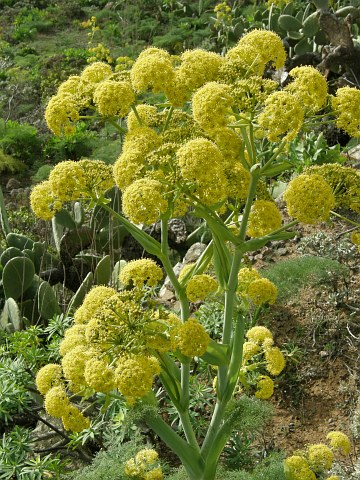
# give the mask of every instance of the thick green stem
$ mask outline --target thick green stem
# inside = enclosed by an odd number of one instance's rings
[[[148,425],[169,447],[181,460],[191,480],[198,480],[202,477],[204,469],[204,463],[200,454],[199,448],[190,445],[184,440],[159,416],[155,416],[151,414],[145,417],[145,420]]]
[[[168,219],[166,216],[161,219],[161,250],[162,254],[161,259],[165,270],[173,286],[181,305],[181,319],[183,323],[189,318],[190,313],[189,306],[189,302],[186,296],[184,289],[178,281],[169,260],[168,235]],[[181,409],[178,410],[185,435],[189,444],[199,451],[199,447],[190,420],[188,411],[189,405],[189,391],[190,369],[190,357],[187,362],[181,362],[181,400],[180,398]]]

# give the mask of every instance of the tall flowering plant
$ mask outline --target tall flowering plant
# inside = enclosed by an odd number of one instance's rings
[[[271,376],[280,375],[286,362],[267,327],[257,326],[245,332],[245,322],[249,309],[276,301],[276,287],[255,270],[244,266],[243,256],[273,241],[293,238],[292,228],[299,222],[314,224],[327,220],[337,201],[337,189],[326,178],[326,169],[299,175],[290,182],[283,196],[291,222],[284,223],[282,214],[270,194],[271,178],[293,167],[285,155],[291,141],[316,118],[320,122],[333,116],[339,127],[360,137],[360,91],[346,87],[339,89],[335,97],[328,96],[326,79],[313,67],[298,67],[289,72],[291,81],[283,90],[274,80],[264,78],[265,68],[283,68],[286,56],[281,39],[271,31],[254,30],[248,33],[224,57],[198,48],[174,57],[160,48],[146,48],[133,64],[125,62],[115,72],[107,63],[92,63],[78,76],[73,76],[63,83],[47,106],[45,115],[49,128],[56,134],[73,133],[77,121],[84,118],[104,118],[125,134],[122,152],[112,168],[97,160],[65,161],[55,166],[48,180],[34,187],[31,194],[31,207],[39,217],[50,220],[68,201],[79,200],[91,207],[100,205],[115,216],[152,257],[157,257],[158,263],[148,258],[129,262],[121,271],[120,280],[127,288],[119,291],[107,285],[94,287],[74,314],[74,324],[67,330],[60,346],[61,362],[44,366],[37,374],[37,387],[45,397],[45,407],[49,414],[62,418],[65,429],[79,431],[89,425],[89,420],[71,401],[72,394],[88,396],[98,391],[112,396],[117,390],[132,408],[140,408],[148,425],[178,456],[191,480],[211,480],[215,478],[219,458],[242,412],[233,398],[239,389],[260,399],[268,399],[272,394],[274,385]],[[196,263],[186,266],[177,277],[169,260],[168,219],[187,214],[204,219],[211,233],[211,241]],[[214,406],[206,435],[200,439],[195,434],[189,414],[189,386],[194,356],[218,369],[214,387]],[[212,295],[222,295],[224,300],[223,328],[220,342],[212,340],[202,324],[190,313],[190,302],[202,301]],[[152,386],[157,376],[168,398],[177,410],[184,433],[175,432],[159,413]],[[163,279],[163,270],[169,278],[181,307],[179,316],[157,302],[154,287]],[[162,478],[161,469],[146,467],[135,459],[126,466],[129,478]],[[115,185],[122,191],[122,216],[111,209],[104,193]],[[354,180],[346,187],[352,209],[359,211],[359,183]],[[161,222],[161,242],[144,233],[140,226]],[[126,117],[126,130],[117,119]]]

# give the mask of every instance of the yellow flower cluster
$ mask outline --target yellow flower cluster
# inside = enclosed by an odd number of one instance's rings
[[[273,304],[275,303],[277,296],[277,287],[269,280],[265,278],[262,278],[252,281],[248,287],[248,288],[246,293],[248,297],[253,303],[253,304],[258,306],[266,303]]]
[[[332,431],[327,434],[326,439],[330,441],[330,445],[333,450],[335,451],[339,451],[341,454],[346,456],[350,454],[351,447],[351,443],[347,435],[340,431]]]
[[[143,51],[139,56],[132,67],[130,74],[131,81],[134,88],[137,92],[144,92],[150,89],[154,92],[162,92],[174,79],[175,74],[173,68],[170,54],[162,49],[151,47]]]
[[[343,208],[352,210],[356,212],[360,213],[360,171],[353,168],[333,163],[327,163],[319,166],[312,166],[306,169],[305,173],[310,175],[315,174],[322,176],[332,189],[336,201],[336,205]]]
[[[186,286],[186,294],[188,298],[191,302],[197,302],[205,300],[206,297],[217,290],[218,286],[217,282],[214,278],[209,275],[205,274],[198,275],[194,275],[188,282]]]
[[[45,220],[50,220],[62,208],[63,202],[77,200],[81,198],[87,199],[101,196],[114,185],[111,167],[99,160],[94,160],[84,159],[77,162],[73,161],[64,161],[57,164],[50,173],[49,179],[35,186],[32,190],[30,196],[30,204],[32,209],[37,216]]]
[[[156,222],[160,215],[165,213],[168,208],[168,203],[162,193],[163,189],[162,185],[159,181],[146,178],[142,179],[139,179],[130,184],[123,192],[122,205],[124,214],[133,222],[136,224],[150,224]]]
[[[305,458],[299,455],[296,455],[289,457],[284,461],[285,473],[289,475],[291,479],[298,480],[316,480],[316,476],[314,472],[310,469],[308,463]]]
[[[135,457],[129,460],[125,463],[125,467],[124,471],[127,476],[131,479],[138,480],[163,480],[164,477],[162,471],[161,467],[158,463],[158,455],[156,451],[151,449],[143,449],[136,454]]]
[[[262,374],[264,368],[269,373],[274,376],[278,376],[284,370],[286,362],[283,355],[279,348],[273,346],[273,336],[268,328],[261,326],[254,326],[246,334],[247,341],[243,344],[243,350],[242,365],[239,376],[239,380],[247,389],[251,385],[256,386],[255,397],[262,399],[267,399],[271,397],[274,391],[274,381],[267,375]],[[257,374],[254,377],[254,371]],[[250,376],[246,375],[250,372]]]
[[[178,150],[176,155],[182,176],[189,184],[189,190],[197,196],[201,202],[207,205],[212,205],[226,199],[226,180],[223,163],[223,157],[218,147],[212,142],[204,138],[199,138],[190,141],[185,144]],[[210,164],[212,168],[207,168]]]
[[[284,461],[285,473],[289,478],[296,480],[301,480],[305,479],[314,480],[321,477],[328,472],[331,468],[335,458],[335,454],[339,453],[343,455],[347,455],[350,453],[351,445],[349,438],[344,433],[337,431],[332,431],[327,435],[326,439],[330,441],[330,449],[327,445],[322,443],[309,445],[306,450],[288,458]],[[333,475],[326,480],[339,480],[339,476]]]
[[[337,126],[345,131],[351,136],[356,138],[360,137],[360,90],[346,86],[338,89],[336,93],[336,97],[333,97],[332,102],[332,106],[336,115],[336,122]]]
[[[274,390],[274,384],[273,380],[269,377],[265,375],[262,375],[258,377],[257,387],[256,385],[257,389],[255,393],[255,397],[261,399],[265,400],[270,398],[273,394]]]
[[[310,113],[314,113],[322,108],[326,104],[327,94],[327,83],[325,78],[316,68],[309,66],[302,66],[292,69],[289,74],[294,80],[284,89],[287,91],[298,97],[301,103]]]
[[[128,263],[123,267],[119,275],[119,279],[123,284],[127,285],[131,285],[138,287],[145,285],[152,287],[156,286],[160,282],[163,277],[162,269],[156,264],[156,262],[150,259],[141,259],[139,260],[135,260]]]
[[[283,197],[286,203],[289,214],[301,222],[308,224],[315,224],[328,219],[331,210],[335,205],[335,198],[330,185],[326,182],[322,176],[316,174],[312,175],[302,174],[292,180],[284,193]]]
[[[200,49],[186,50],[180,57],[180,65],[177,71],[180,79],[182,79],[185,83],[186,88],[189,94],[206,84],[206,83],[216,81],[218,76],[221,65],[226,61],[218,54]]]
[[[81,111],[85,108],[91,107],[96,109],[99,114],[106,117],[113,116],[124,116],[128,114],[131,107],[135,100],[135,95],[130,81],[126,79],[126,75],[114,74],[110,65],[101,61],[97,61],[86,67],[79,76],[71,76],[64,82],[59,87],[56,95],[51,98],[45,110],[45,117],[48,127],[55,135],[72,134],[76,131],[76,123],[80,118]],[[96,54],[107,55],[106,51],[99,45],[94,49]]]
[[[106,80],[101,82],[95,90],[93,98],[96,106],[100,114],[105,117],[118,116],[123,117],[128,114],[131,106],[135,100],[135,95],[129,83],[123,81],[119,82],[112,80]]]
[[[236,69],[235,71],[235,77],[233,81],[232,94],[234,98],[234,103],[239,110],[246,112],[252,112],[259,104],[262,105],[266,101],[267,97],[273,93],[278,88],[278,84],[274,81],[269,79],[264,79],[259,76],[253,76],[243,79],[237,79]],[[224,81],[232,80],[233,75],[231,73],[231,68],[221,70],[224,76]]]
[[[57,212],[61,210],[62,206],[62,201],[58,200],[53,195],[51,183],[48,181],[43,181],[43,182],[33,187],[30,194],[30,204],[31,208],[37,217],[46,220],[51,220]]]
[[[62,370],[60,365],[56,364],[47,364],[38,371],[36,377],[35,382],[37,388],[41,394],[45,394],[53,387],[61,385],[62,381]]]
[[[70,403],[66,391],[64,381],[66,376],[61,365],[55,364],[48,364],[41,368],[36,375],[36,385],[40,393],[45,395],[44,404],[44,408],[48,414],[57,418],[61,418],[65,429],[77,432],[89,427],[90,423],[89,419],[85,417],[77,407]]]
[[[285,50],[280,37],[275,32],[254,29],[242,37],[239,41],[237,45],[228,51],[226,57],[239,63],[245,73],[261,76],[263,75],[266,65],[272,62],[276,68],[280,68],[284,65],[286,57]]]
[[[275,303],[277,296],[277,288],[270,280],[263,278],[257,270],[245,267],[239,270],[238,277],[238,285],[237,292],[243,299],[251,301],[254,305],[262,305],[266,303],[272,304]]]
[[[230,86],[214,82],[209,82],[197,90],[192,99],[193,115],[194,118],[205,131],[210,132],[216,128],[225,127],[229,122],[229,118],[232,114],[231,108],[233,104]]]
[[[214,7],[214,13],[216,13],[216,20],[215,25],[214,23],[215,28],[219,26],[223,23],[227,24],[231,24],[232,18],[231,7],[227,5],[226,1],[218,4]]]
[[[45,110],[45,120],[50,130],[56,135],[60,135],[64,134],[69,135],[75,132],[75,126],[74,124],[79,118],[78,106],[74,97],[70,94],[63,93],[51,98]]]
[[[176,340],[175,338],[176,345],[182,354],[190,357],[203,355],[206,351],[208,345],[210,341],[210,338],[204,327],[194,318],[191,317],[185,322],[179,326],[176,330]]]
[[[266,99],[264,109],[258,118],[259,125],[265,136],[272,142],[278,142],[280,139],[285,142],[289,142],[293,140],[299,132],[303,124],[304,118],[304,112],[299,99],[295,96],[286,91],[278,91],[273,93]]]
[[[265,200],[256,200],[252,205],[249,217],[247,230],[247,234],[251,237],[261,237],[266,235],[280,228],[282,223],[282,216],[275,203],[271,201]]]
[[[158,360],[154,357],[149,357],[141,355],[135,355],[133,356],[123,357],[119,358],[115,371],[114,383],[130,405],[134,403],[138,399],[146,395],[151,389],[155,375],[160,374],[160,366]]]

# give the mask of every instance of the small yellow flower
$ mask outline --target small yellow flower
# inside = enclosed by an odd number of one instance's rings
[[[336,121],[337,126],[353,137],[360,137],[360,90],[348,86],[337,89],[336,96],[332,98],[332,105],[337,116]]]
[[[45,396],[44,405],[46,412],[50,415],[56,418],[60,418],[64,415],[68,408],[70,404],[69,400],[66,394],[66,392],[62,386],[55,386],[48,391]]]
[[[168,208],[168,203],[164,197],[162,184],[158,181],[145,178],[137,180],[127,187],[123,193],[122,204],[123,212],[130,220],[136,224],[146,224],[148,225],[155,222],[159,219],[160,215],[166,212]]]
[[[258,123],[265,136],[272,142],[277,142],[281,139],[286,142],[289,142],[293,140],[299,132],[303,124],[304,114],[300,100],[295,96],[286,91],[276,91],[269,96],[266,100],[264,109],[258,118]]]
[[[44,395],[53,387],[61,385],[62,381],[62,377],[63,375],[61,366],[57,364],[47,364],[38,371],[35,380],[36,386],[40,393]]]
[[[308,463],[306,459],[299,455],[296,455],[286,458],[284,462],[285,469],[285,473],[289,474],[289,477],[294,480],[316,480],[316,476],[314,472],[310,468]]]
[[[302,174],[295,178],[289,183],[288,187],[284,193],[283,197],[286,203],[289,214],[301,222],[308,224],[315,224],[328,219],[331,210],[335,205],[335,198],[331,188],[321,175],[310,175]]]
[[[255,393],[255,397],[257,398],[266,400],[272,396],[274,391],[274,383],[270,377],[263,375],[258,378],[257,389]]]
[[[65,430],[69,430],[75,432],[80,432],[87,428],[89,428],[90,424],[90,420],[84,416],[80,410],[74,406],[70,405],[67,410],[62,417],[62,422]]]
[[[275,376],[279,375],[285,367],[286,362],[282,353],[278,347],[272,347],[265,349],[266,370],[271,374]]]
[[[309,446],[308,451],[308,461],[311,468],[314,472],[322,472],[330,469],[333,463],[334,459],[334,454],[328,446],[324,444],[315,444]]]
[[[206,351],[208,345],[210,341],[210,338],[205,329],[195,318],[190,318],[176,329],[176,345],[182,354],[190,357],[203,355]]]
[[[250,212],[248,224],[247,233],[250,237],[261,237],[266,235],[280,228],[282,223],[282,216],[275,203],[271,201],[265,200],[256,200],[253,204]]]
[[[88,386],[96,391],[105,393],[110,391],[115,388],[115,382],[114,373],[113,369],[109,367],[108,363],[104,360],[98,360],[94,358],[89,359],[85,364],[84,377],[86,382]]]
[[[209,275],[205,274],[198,275],[194,275],[188,282],[186,286],[186,294],[188,298],[191,302],[195,302],[202,301],[210,294],[216,291],[218,287],[218,285],[215,279]]]
[[[133,65],[130,74],[131,81],[134,88],[137,92],[144,92],[150,89],[156,93],[163,92],[167,85],[171,84],[174,78],[175,74],[172,64],[170,54],[162,49],[151,47],[144,50],[139,56]]]
[[[94,102],[100,114],[107,117],[116,116],[124,117],[128,114],[131,106],[135,100],[135,95],[129,83],[123,81],[119,82],[110,80],[105,81],[100,83],[94,93]]]
[[[346,456],[349,455],[351,448],[351,444],[350,440],[347,435],[343,433],[340,431],[333,431],[328,433],[326,437],[326,439],[330,441],[330,445],[333,450],[338,450],[342,454]]]
[[[62,202],[54,197],[51,183],[47,180],[33,187],[30,196],[30,205],[36,216],[44,220],[51,220],[55,216],[56,212],[61,210],[62,206]]]
[[[298,97],[301,102],[310,113],[314,113],[321,109],[326,104],[327,94],[327,82],[324,76],[316,69],[310,66],[301,66],[292,69],[289,73],[290,76],[294,78],[294,81],[288,85],[285,89]]]
[[[119,276],[119,280],[126,285],[132,284],[137,287],[145,285],[152,287],[156,286],[160,282],[163,277],[163,273],[161,268],[156,264],[156,262],[150,259],[141,259],[139,260],[135,260],[127,263],[122,269]]]
[[[263,326],[255,326],[248,330],[246,334],[246,338],[248,338],[248,340],[260,345],[263,344],[266,339],[273,339],[273,336],[269,329]]]
[[[254,281],[249,284],[247,291],[247,295],[252,302],[256,305],[262,305],[266,303],[273,304],[275,303],[277,296],[277,289],[275,285],[269,280],[265,278],[261,278]]]

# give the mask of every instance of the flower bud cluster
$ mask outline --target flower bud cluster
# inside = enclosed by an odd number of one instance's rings
[[[286,458],[284,462],[285,471],[286,475],[295,480],[315,480],[328,473],[332,466],[336,456],[348,456],[351,448],[351,443],[348,437],[343,432],[337,431],[331,431],[326,437],[330,445],[330,447],[323,443],[309,445],[304,451],[295,452],[295,455]],[[326,480],[341,480],[337,475],[332,475]]]

